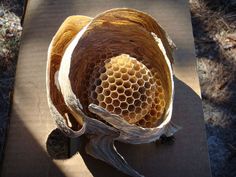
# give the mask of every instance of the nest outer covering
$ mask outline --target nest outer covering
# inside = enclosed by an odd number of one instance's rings
[[[172,55],[173,43],[164,31],[152,17],[142,12],[136,10],[124,8],[118,8],[103,12],[93,19],[85,16],[72,16],[67,18],[61,26],[53,38],[48,51],[47,72],[46,77],[48,103],[53,118],[60,129],[69,137],[77,137],[83,134],[88,134],[90,140],[86,147],[86,152],[94,157],[104,161],[121,171],[132,176],[142,176],[126,163],[123,157],[115,150],[114,143],[115,140],[133,144],[149,143],[159,139],[161,135],[172,136],[179,128],[170,121],[172,113],[174,88],[173,81],[173,75],[171,65],[173,61]],[[117,115],[109,112],[105,109],[95,104],[88,104],[88,98],[82,93],[86,88],[86,84],[83,83],[88,74],[88,68],[90,63],[97,59],[99,55],[105,57],[100,57],[102,62],[109,58],[122,54],[127,54],[135,58],[139,61],[156,69],[163,82],[166,103],[163,122],[159,126],[152,128],[146,128],[140,127],[134,124],[130,124]],[[92,113],[87,115],[86,111]]]

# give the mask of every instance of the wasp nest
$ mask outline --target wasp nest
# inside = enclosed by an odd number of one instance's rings
[[[131,9],[122,8],[120,9],[114,9],[104,12],[93,18],[82,16],[74,16],[68,17],[58,30],[51,43],[48,51],[47,74],[47,92],[48,102],[52,115],[58,126],[67,136],[74,137],[78,137],[85,133],[92,136],[88,136],[90,139],[86,147],[86,152],[96,158],[104,161],[131,176],[141,176],[138,172],[131,168],[114,147],[114,140],[132,144],[148,143],[157,140],[163,133],[167,136],[171,136],[177,131],[177,127],[170,122],[171,118],[173,103],[173,94],[174,90],[171,64],[173,60],[172,55],[172,49],[165,32],[152,17],[142,12]]]

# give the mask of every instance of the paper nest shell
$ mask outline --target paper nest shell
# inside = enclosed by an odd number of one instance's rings
[[[142,12],[133,9],[121,8],[106,11],[93,18],[85,16],[70,16],[62,24],[53,38],[48,51],[48,55],[46,79],[48,104],[52,115],[58,127],[69,137],[77,137],[83,134],[93,135],[86,147],[86,152],[96,158],[104,161],[121,171],[132,176],[142,176],[130,166],[116,150],[114,146],[114,140],[132,144],[148,143],[159,139],[161,135],[172,136],[179,128],[170,122],[172,113],[174,87],[173,80],[173,76],[171,64],[173,61],[172,55],[173,43],[155,20],[150,16]]]

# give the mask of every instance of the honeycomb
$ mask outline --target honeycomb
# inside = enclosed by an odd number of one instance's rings
[[[90,88],[91,92],[89,102],[97,104],[112,113],[119,115],[123,118],[128,122],[132,124],[137,122],[147,115],[151,108],[154,101],[155,95],[157,89],[155,79],[152,75],[149,69],[144,65],[135,59],[126,54],[121,55],[105,60],[105,64],[102,66],[96,65],[94,71],[92,74],[92,78],[90,80]]]
[[[164,91],[161,80],[158,78],[158,74],[154,71],[153,70],[155,82],[157,86],[156,93],[155,91],[154,101],[149,112],[139,121],[135,124],[137,125],[146,128],[152,128],[158,126],[161,122],[162,119],[161,119],[164,112],[165,104],[166,106]]]
[[[115,55],[109,51],[107,56],[101,56],[96,60],[92,61],[87,69],[87,74],[83,81],[84,89],[83,89],[81,102],[87,115],[101,120],[99,117],[90,112],[87,107],[91,103],[97,104],[110,112],[118,115],[125,119],[128,123],[147,128],[157,127],[162,121],[162,116],[165,110],[164,109],[166,105],[164,91],[161,80],[158,76],[158,72],[149,65],[141,60],[138,61],[134,58],[126,54],[123,54],[116,57],[108,57]]]
[[[97,118],[98,119],[100,118],[88,110],[88,107],[90,103],[98,104],[98,101],[97,101],[92,98],[96,97],[96,94],[91,94],[91,93],[94,89],[95,91],[96,85],[99,81],[98,77],[99,79],[100,74],[104,68],[104,62],[101,60],[104,60],[104,58],[107,58],[112,56],[111,52],[106,50],[106,54],[104,55],[98,55],[91,59],[92,60],[87,60],[88,62],[88,64],[85,70],[86,70],[86,72],[85,76],[82,80],[82,86],[81,93],[78,95],[82,105],[83,105],[83,110],[88,116]],[[103,53],[101,52],[97,51],[99,52],[97,53]]]

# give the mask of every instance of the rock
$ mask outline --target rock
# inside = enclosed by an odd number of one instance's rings
[[[226,50],[228,50],[234,48],[235,48],[236,45],[234,44],[227,44],[222,47]]]
[[[229,40],[236,41],[236,33],[230,33],[232,34],[228,34],[227,37]]]
[[[4,24],[2,20],[0,20],[0,26],[1,28]]]
[[[221,42],[223,46],[224,49],[227,50],[236,48],[236,33],[230,33],[232,34],[228,34],[227,33],[226,38],[224,38]]]

